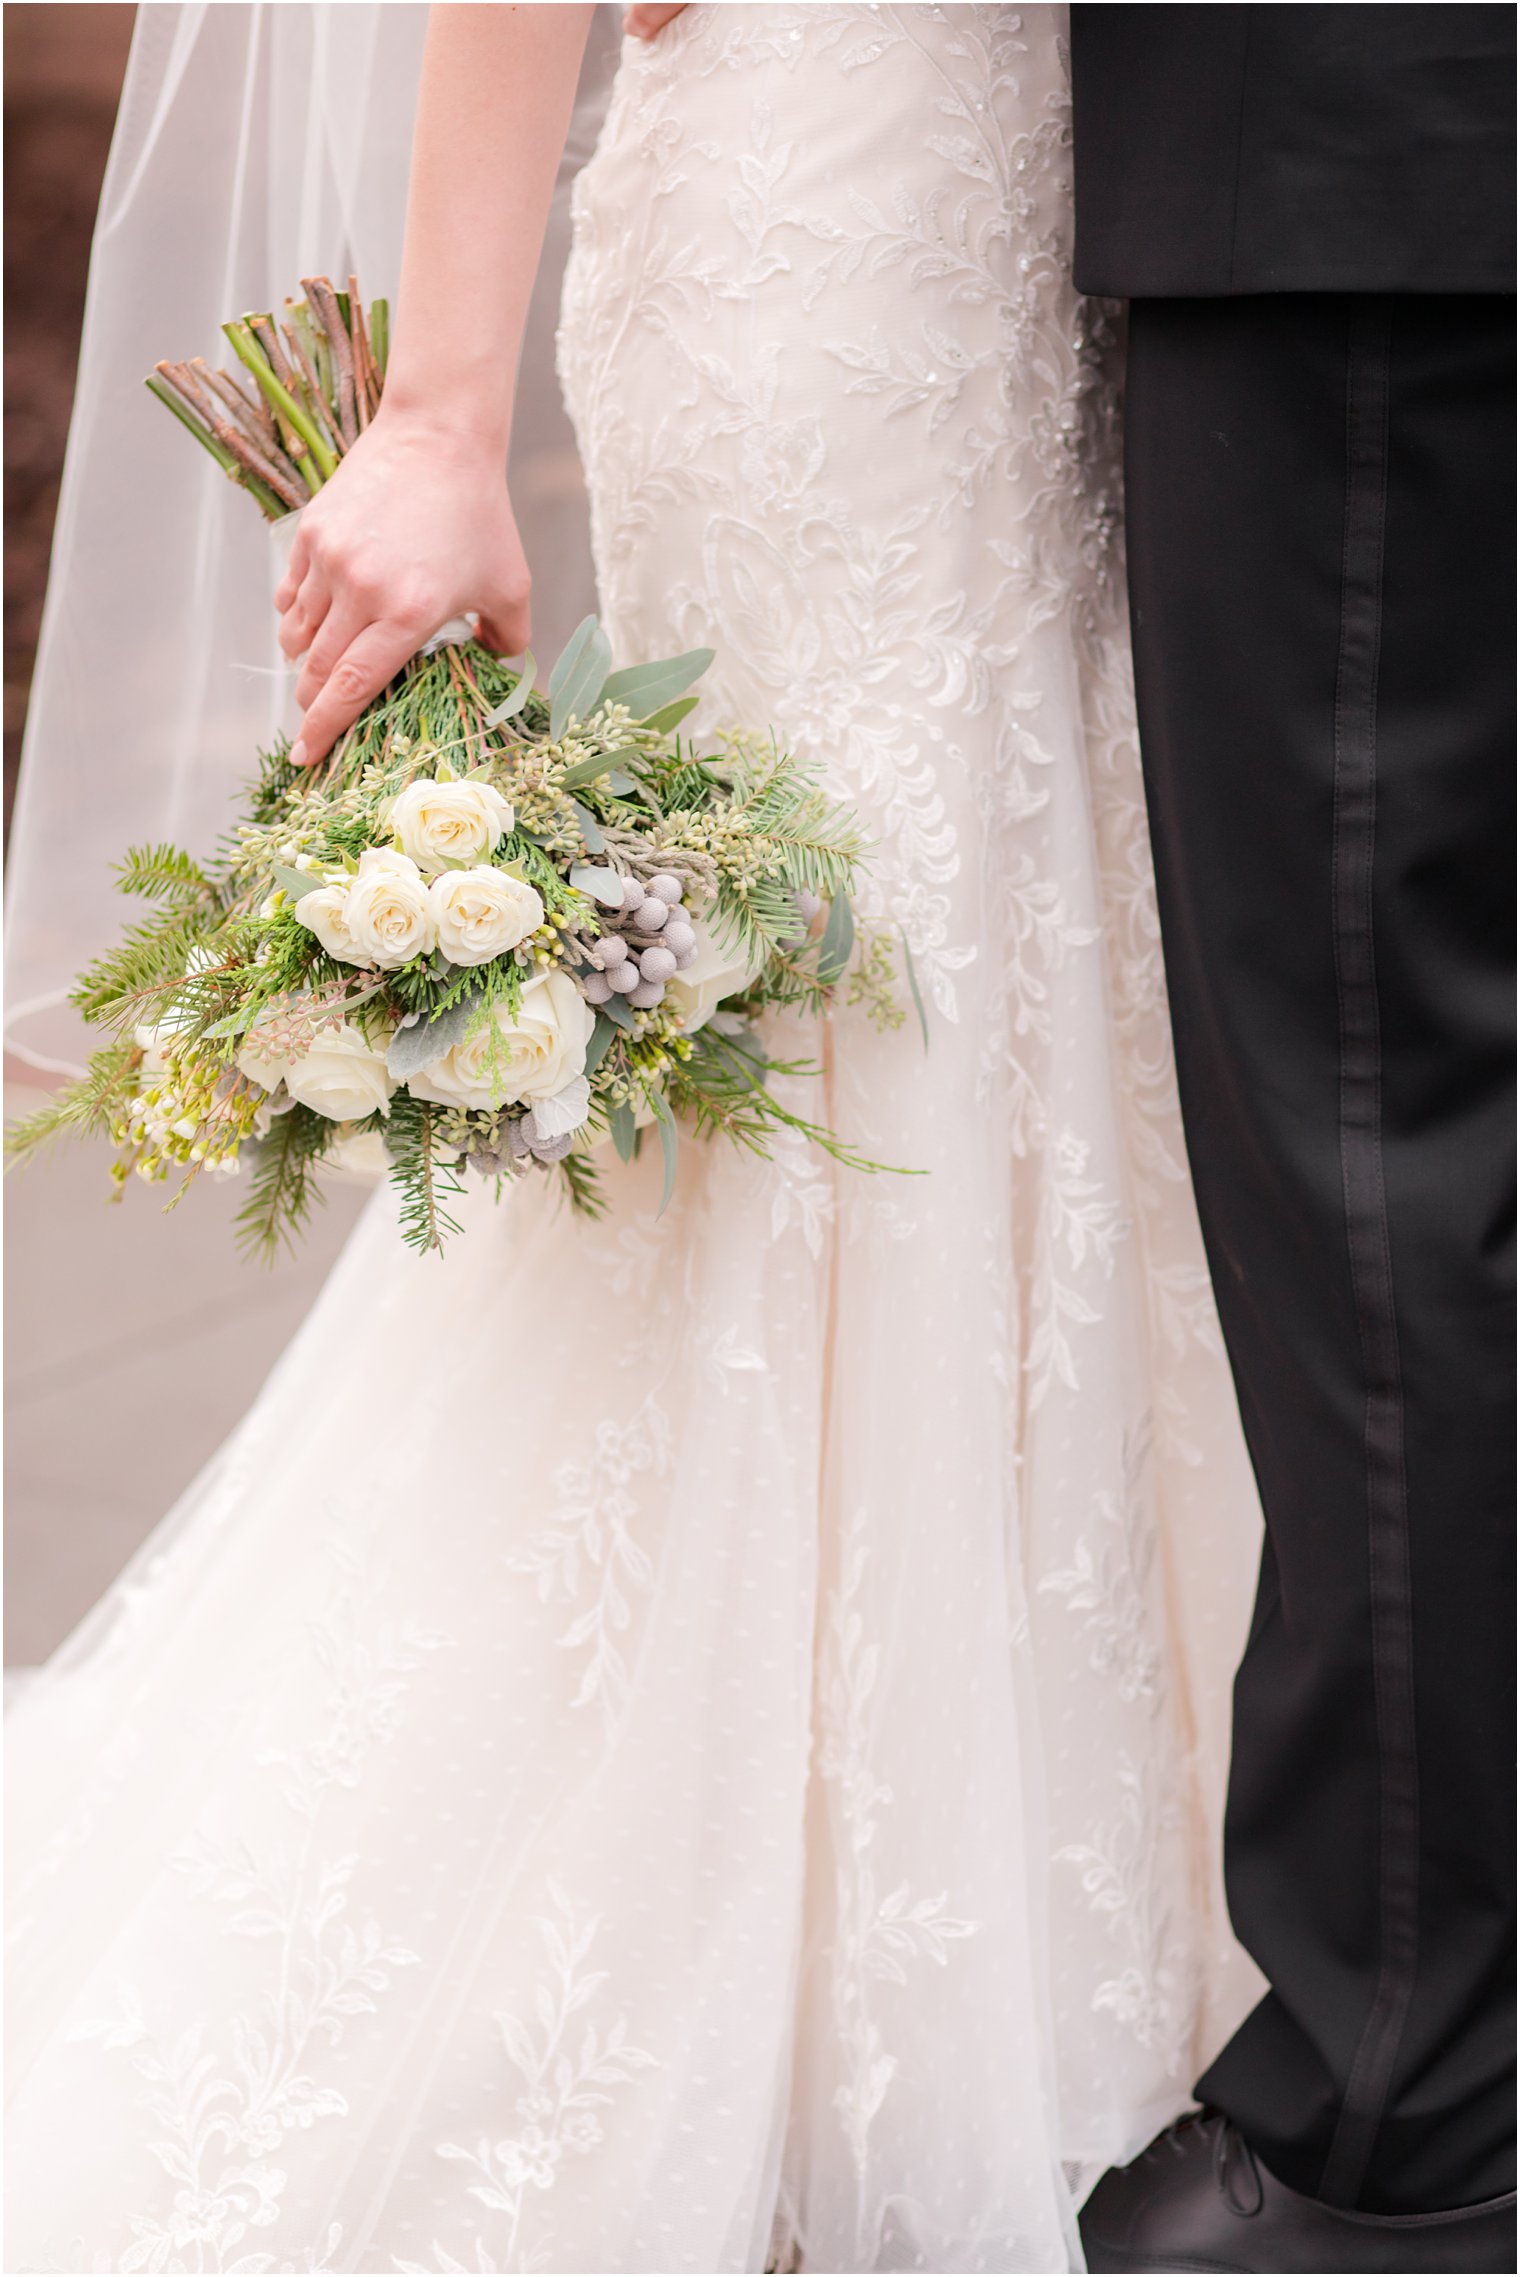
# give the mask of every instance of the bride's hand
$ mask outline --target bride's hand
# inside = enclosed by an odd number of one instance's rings
[[[529,638],[529,576],[507,491],[502,446],[407,414],[382,412],[304,509],[285,576],[275,594],[281,646],[290,660],[306,656],[295,692],[304,714],[292,755],[297,764],[316,764],[400,668],[450,616],[478,611],[481,639],[502,654],[519,654]]]
[[[624,9],[623,28],[625,34],[651,42],[665,26],[684,10],[687,0],[680,0],[678,5],[633,4]]]

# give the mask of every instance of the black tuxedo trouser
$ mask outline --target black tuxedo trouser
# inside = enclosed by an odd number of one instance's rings
[[[1513,856],[1513,302],[1495,297],[1286,295],[1132,303],[1126,421],[1130,579],[1140,724],[1185,1128],[1213,1280],[1268,1525],[1257,1605],[1236,1688],[1225,1863],[1233,1923],[1271,1988],[1200,2084],[1283,2181],[1336,2204],[1402,2215],[1472,2202],[1513,2187]]]

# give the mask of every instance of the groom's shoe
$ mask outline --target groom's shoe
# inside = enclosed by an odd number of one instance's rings
[[[1514,2194],[1454,2212],[1394,2217],[1349,2212],[1300,2196],[1262,2168],[1231,2122],[1218,2112],[1202,2112],[1180,2121],[1160,2136],[1132,2165],[1105,2174],[1081,2212],[1080,2227],[1089,2270],[1096,2272],[1353,2272],[1512,2273],[1516,2267],[1516,2202]]]

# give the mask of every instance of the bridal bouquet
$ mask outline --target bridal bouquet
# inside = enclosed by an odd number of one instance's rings
[[[586,619],[538,694],[532,657],[517,669],[466,637],[436,640],[368,707],[321,770],[293,768],[284,742],[261,757],[242,818],[209,864],[169,845],[130,852],[119,883],[154,911],[77,982],[71,1001],[108,1036],[80,1080],[10,1134],[11,1152],[25,1156],[58,1132],[110,1134],[118,1192],[133,1175],[153,1183],[251,1168],[242,1235],[267,1256],[307,1218],[324,1165],[386,1167],[401,1190],[403,1234],[424,1252],[458,1229],[447,1208],[471,1171],[503,1185],[533,1174],[557,1177],[576,1209],[598,1211],[601,1148],[630,1159],[653,1131],[662,1149],[666,1200],[676,1173],[679,1123],[765,1153],[778,1130],[800,1131],[847,1165],[880,1168],[782,1102],[769,1079],[809,1070],[769,1056],[754,1023],[774,1007],[823,1008],[853,950],[850,886],[863,853],[859,828],[792,756],[756,734],[690,743],[680,733],[711,650],[615,670],[606,635]],[[150,384],[274,521],[327,479],[377,406],[385,367],[385,308],[309,279],[304,304],[225,327],[253,385],[197,364],[161,366]],[[851,987],[898,1021],[881,958],[870,957]]]

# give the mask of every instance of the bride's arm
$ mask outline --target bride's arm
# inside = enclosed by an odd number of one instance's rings
[[[517,653],[527,641],[529,578],[505,483],[512,396],[524,323],[592,10],[590,6],[462,4],[431,9],[418,103],[399,298],[382,408],[333,478],[306,506],[276,603],[285,654],[307,657],[295,691],[304,713],[294,757],[315,763],[431,632],[453,613],[479,610],[482,637],[503,653]]]

